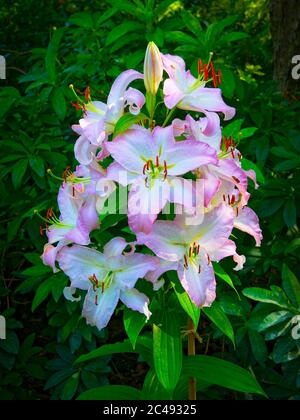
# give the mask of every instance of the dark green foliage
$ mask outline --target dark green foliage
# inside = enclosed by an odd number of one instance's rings
[[[24,2],[4,1],[0,8],[1,27],[7,27],[0,42],[0,52],[8,60],[7,80],[0,80],[0,130],[1,144],[0,167],[1,258],[0,311],[7,319],[7,340],[0,340],[0,399],[50,399],[93,398],[101,392],[111,400],[117,394],[129,398],[187,398],[187,377],[197,369],[198,397],[211,399],[259,397],[263,392],[248,370],[252,372],[270,399],[299,399],[299,342],[297,326],[300,305],[299,262],[300,138],[299,101],[289,102],[278,93],[272,77],[267,1],[142,1],[126,0],[45,2],[32,0]],[[39,218],[34,213],[35,208],[44,215],[48,207],[54,207],[59,182],[47,174],[47,168],[60,177],[67,165],[75,167],[73,148],[75,137],[70,128],[79,116],[71,105],[74,98],[68,86],[71,82],[80,93],[90,84],[92,97],[105,101],[110,84],[119,73],[129,67],[141,70],[145,48],[149,40],[154,40],[162,51],[181,55],[195,73],[199,56],[205,61],[212,50],[216,64],[223,74],[222,88],[226,101],[237,108],[237,118],[225,128],[228,134],[240,137],[239,148],[244,156],[244,168],[254,160],[260,188],[253,191],[251,206],[259,213],[264,237],[261,248],[254,248],[253,238],[236,231],[239,251],[247,256],[247,264],[242,272],[228,277],[233,265],[231,261],[215,267],[218,281],[218,299],[213,307],[200,313],[173,277],[166,279],[165,295],[161,291],[152,300],[151,309],[162,307],[168,291],[174,291],[167,304],[170,312],[146,325],[143,318],[128,310],[102,333],[86,325],[80,314],[80,304],[67,302],[61,294],[68,280],[60,273],[54,275],[39,259],[46,238],[39,235]],[[138,383],[122,381],[116,373],[116,354],[137,352],[148,367]],[[181,328],[185,346],[186,312],[199,324],[198,356],[190,360],[176,350],[178,345],[172,337],[174,328]],[[102,246],[116,234],[132,239],[126,227],[125,215],[103,217],[101,234],[95,232],[95,238]],[[172,360],[176,360],[177,371],[164,367],[168,360],[158,347],[163,340],[168,344]],[[154,344],[148,335],[152,322],[155,326]],[[125,115],[118,125],[118,130],[127,129]],[[115,344],[104,344],[122,341],[127,333],[130,340]],[[236,381],[227,373],[236,369]],[[170,328],[170,317],[175,315],[177,320]],[[132,370],[136,369],[137,361],[131,359]],[[110,380],[116,388],[106,388]],[[215,356],[207,360],[203,354]],[[151,359],[153,346],[155,360]]]

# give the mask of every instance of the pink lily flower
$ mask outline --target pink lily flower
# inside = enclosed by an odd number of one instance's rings
[[[71,280],[71,289],[77,288],[88,291],[84,302],[82,315],[86,318],[88,324],[95,326],[100,330],[106,327],[118,303],[119,299],[129,308],[144,314],[148,320],[151,315],[148,307],[149,301],[148,297],[138,291],[134,287],[138,279],[143,277],[149,271],[156,268],[157,262],[157,258],[152,256],[135,253],[127,254],[123,252],[128,245],[124,238],[116,237],[106,244],[102,253],[90,248],[76,245],[71,247],[64,247],[59,254],[58,259],[60,267]]]
[[[45,245],[42,257],[44,264],[51,266],[54,272],[56,272],[55,262],[58,252],[66,245],[73,242],[77,244],[86,245],[90,243],[89,233],[99,227],[99,218],[96,209],[96,196],[90,196],[86,199],[82,199],[76,190],[68,183],[64,183],[60,188],[58,196],[58,206],[61,214],[58,219],[51,210],[49,215],[47,229],[48,244]],[[58,243],[56,247],[52,245]]]
[[[204,113],[208,119],[213,121],[216,118],[214,114],[216,112],[222,112],[224,115],[226,120],[233,118],[235,114],[235,109],[225,104],[222,98],[221,90],[217,88],[206,88],[204,80],[197,79],[192,75],[190,71],[186,71],[184,60],[181,57],[168,55],[162,55],[164,70],[168,73],[169,77],[164,83],[164,101],[167,108],[171,109],[175,107],[185,110],[200,112]]]
[[[107,104],[99,101],[91,101],[85,105],[85,111],[83,117],[79,121],[79,125],[74,125],[72,129],[80,135],[75,147],[75,155],[79,162],[83,164],[89,164],[91,157],[95,156],[96,151],[113,131],[116,123],[124,113],[124,108],[129,105],[129,111],[134,115],[138,114],[145,102],[145,97],[141,92],[128,86],[131,82],[137,79],[143,79],[143,75],[137,71],[131,70],[127,70],[118,76],[112,86],[107,100]]]
[[[193,302],[199,307],[211,305],[215,299],[216,295],[216,284],[212,261],[219,261],[224,258],[231,255],[236,256],[236,248],[234,242],[229,239],[231,233],[233,228],[233,214],[231,209],[222,204],[220,206],[205,214],[202,223],[198,224],[186,224],[187,220],[185,215],[177,216],[175,221],[156,221],[150,234],[138,233],[137,235],[138,243],[144,244],[149,248],[159,257],[169,262],[165,266],[166,269],[177,269],[179,278],[184,288]],[[160,273],[157,269],[157,276],[164,270],[164,265]],[[150,279],[155,280],[150,274]],[[172,262],[177,264],[172,266]]]
[[[144,231],[142,232],[149,233],[156,218],[168,201],[190,207],[195,207],[194,185],[191,181],[178,177],[200,166],[217,162],[216,152],[207,145],[196,141],[187,141],[175,142],[172,126],[164,128],[157,127],[152,131],[138,127],[129,130],[125,133],[118,136],[114,141],[106,145],[115,162],[108,167],[108,178],[116,181],[123,185],[132,184],[128,201],[128,224],[134,232]]]

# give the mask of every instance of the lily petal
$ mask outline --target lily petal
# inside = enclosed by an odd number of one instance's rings
[[[148,307],[149,303],[149,299],[147,296],[135,289],[128,289],[124,291],[121,291],[120,296],[120,300],[129,308],[135,311],[137,311],[145,315],[148,321],[150,319],[151,313]]]
[[[244,207],[243,209],[239,211],[238,215],[234,220],[234,227],[247,233],[254,237],[256,242],[256,246],[260,246],[261,244],[262,238],[263,238],[261,229],[260,229],[258,216],[256,214],[252,209],[248,207]]]

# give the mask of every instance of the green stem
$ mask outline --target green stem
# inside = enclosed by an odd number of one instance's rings
[[[191,318],[189,316],[188,321],[188,356],[193,356],[196,354],[195,345],[195,327],[193,322]],[[189,399],[190,401],[194,401],[197,399],[196,392],[197,391],[196,386],[196,378],[194,377],[190,377],[189,380]]]
[[[163,127],[165,127],[169,120],[173,114],[176,108],[177,107],[175,107],[171,109],[167,115],[165,120],[162,126]]]

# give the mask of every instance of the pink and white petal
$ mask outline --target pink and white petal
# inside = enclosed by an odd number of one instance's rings
[[[180,136],[183,134],[188,132],[187,128],[187,124],[186,120],[181,120],[177,118],[173,120],[172,124],[173,132],[173,136],[176,137]],[[189,116],[188,116],[186,118],[188,117],[193,118]]]
[[[206,118],[202,118],[201,121],[203,123],[202,128],[202,134],[208,137],[215,136],[217,133],[220,138],[220,142],[221,142],[220,123],[220,119],[217,113],[213,112],[209,112],[205,110],[201,111],[204,112],[206,116]]]
[[[185,63],[183,59],[179,56],[176,56],[168,54],[161,54],[163,65],[164,70],[167,72],[170,78],[174,78],[176,69],[180,69],[183,72],[185,72]]]
[[[66,300],[68,300],[72,302],[79,302],[81,300],[81,296],[77,297],[74,297],[74,295],[76,292],[76,288],[72,287],[65,287],[63,290],[63,294]]]
[[[95,157],[97,147],[91,144],[89,140],[84,136],[80,136],[77,140],[74,147],[74,151],[75,157],[78,162],[83,165],[88,165],[92,162]]]
[[[232,183],[239,189],[242,195],[246,193],[248,182],[246,173],[239,166],[239,164],[234,160],[229,158],[227,159],[220,159],[218,166],[215,166],[212,168],[216,174],[218,176],[223,179]]]
[[[171,148],[176,144],[173,133],[173,128],[171,124],[170,126],[163,128],[158,126],[153,129],[152,134],[152,140],[154,147],[155,151],[154,149],[153,151],[155,155],[153,158],[159,155],[160,165],[162,165],[164,160],[168,158],[168,152],[169,148]]]
[[[127,89],[124,95],[125,103],[125,105],[129,105],[129,109],[130,113],[134,115],[138,115],[141,109],[145,103],[145,97],[139,90],[129,87],[131,88]]]
[[[172,271],[174,270],[176,271],[178,267],[178,262],[176,261],[170,261],[159,258],[157,262],[158,264],[157,268],[154,270],[148,272],[145,277],[146,281],[147,280],[154,284],[153,285],[154,290],[158,290],[154,288],[157,286],[156,285],[161,282],[158,281],[161,275],[168,271]]]
[[[73,124],[71,127],[73,131],[79,135],[82,135],[83,133],[83,131],[80,125],[78,124]]]
[[[96,196],[91,195],[84,201],[79,211],[77,222],[77,227],[85,232],[86,231],[89,233],[93,230],[97,229],[99,226],[99,218],[98,214],[96,210]]]
[[[92,119],[90,118],[86,118],[86,117],[79,120],[80,125],[82,129],[82,135],[83,135],[88,138],[89,141],[96,146],[100,146],[105,139],[106,138],[104,117],[95,114],[96,117]]]
[[[117,257],[112,257],[107,259],[107,263],[111,271],[115,272],[114,280],[120,289],[124,290],[133,288],[136,282],[139,278],[143,278],[149,271],[156,269],[158,263],[156,257],[137,253],[126,255],[121,255]]]
[[[149,182],[153,184],[146,187],[145,182],[143,179],[133,184],[128,197],[128,223],[133,232],[141,232],[148,233],[152,230],[152,226],[158,215],[169,199],[170,189],[169,184],[158,179]]]
[[[151,158],[153,158],[154,150],[153,152],[152,137],[150,131],[141,127],[140,129],[131,129],[115,138],[112,142],[107,143],[107,148],[114,160],[126,169],[131,172],[142,174],[145,163]]]
[[[221,112],[225,115],[225,120],[229,120],[233,118],[236,112],[235,108],[229,106],[225,104],[222,97],[221,90],[216,88],[210,88],[200,87],[192,92],[191,94],[185,96],[181,101],[178,107],[185,110],[191,110],[201,112],[203,112],[203,110],[215,112]]]
[[[143,79],[143,74],[138,72],[134,70],[127,70],[123,72],[115,79],[115,80],[111,88],[107,101],[108,106],[117,105],[119,104],[120,100],[120,98],[124,98],[124,95],[127,88],[129,84],[133,81],[137,79]]]
[[[178,274],[180,280],[184,288],[192,301],[199,307],[207,307],[211,306],[214,301],[216,297],[216,284],[214,272],[212,265],[207,263],[207,260],[205,256],[199,254],[199,258],[191,262],[190,262],[187,269],[184,266],[183,260],[179,263]],[[199,271],[199,265],[200,267],[200,274]]]
[[[170,79],[166,79],[164,83],[163,90],[164,98],[164,102],[167,108],[170,109],[174,108],[184,97],[184,93],[178,88],[174,80]]]
[[[150,234],[145,234],[141,232],[137,234],[137,243],[146,245],[150,249],[158,256],[163,259],[170,261],[178,261],[182,259],[185,253],[186,249],[186,240],[185,231],[178,226],[175,222],[167,221],[158,221],[154,223],[152,231]]]
[[[86,296],[84,303],[82,312],[82,316],[86,319],[87,324],[95,326],[100,330],[106,327],[118,303],[120,295],[120,290],[112,285],[107,289],[105,289],[104,293],[101,293],[101,290],[93,291],[93,288],[90,288]]]
[[[221,203],[218,207],[205,214],[202,224],[198,226],[193,227],[195,234],[195,240],[202,245],[209,254],[214,252],[217,249],[221,247],[229,237],[233,229],[234,217],[232,209],[222,204]]]
[[[61,219],[63,223],[68,225],[75,226],[77,221],[78,213],[83,201],[81,199],[73,197],[72,185],[67,183],[63,183],[59,190],[58,196],[57,201],[58,199],[58,205],[61,215]]]
[[[99,252],[93,249],[84,246],[74,245],[76,246],[62,248],[57,257],[61,270],[71,279],[71,286],[84,290],[89,290],[91,283],[88,277],[95,275],[100,282],[104,277],[106,273],[105,266],[105,257]]]
[[[122,255],[122,253],[127,246],[128,245],[129,245],[124,238],[120,237],[116,237],[111,240],[104,246],[103,253],[106,257],[111,257],[118,256]]]
[[[235,217],[234,222],[234,227],[235,227],[240,230],[249,234],[254,237],[256,242],[256,246],[260,246],[261,244],[262,238],[263,238],[261,229],[260,229],[258,216],[256,214],[252,209],[248,207],[244,207],[243,209],[238,211],[238,216]]]
[[[216,261],[218,262],[224,258],[235,255],[236,251],[236,247],[235,243],[231,240],[228,239],[228,240],[223,243],[220,247],[213,250],[210,250],[209,256],[212,261]]]
[[[46,231],[46,234],[48,238],[49,243],[52,244],[53,244],[60,241],[64,239],[70,230],[72,230],[73,226],[62,227],[62,226],[53,224],[55,225],[50,225]]]
[[[45,244],[42,256],[41,257],[44,264],[47,265],[51,267],[54,273],[58,272],[59,270],[56,266],[56,262],[57,256],[61,249],[68,244],[68,241],[67,241],[63,239],[54,247],[53,245],[49,243]]]
[[[214,197],[219,190],[221,185],[221,180],[216,176],[214,172],[212,172],[208,167],[203,169],[203,178],[200,178],[203,180],[204,184],[204,207],[208,207]]]
[[[246,261],[246,257],[244,255],[240,255],[236,254],[233,256],[233,260],[237,263],[236,267],[233,268],[233,270],[238,271],[242,270],[244,265]]]
[[[132,183],[136,180],[139,175],[135,173],[127,171],[125,168],[118,163],[114,162],[108,166],[107,171],[107,178],[112,180],[122,185],[122,186],[126,186]]]
[[[190,209],[194,208],[199,203],[197,199],[197,195],[196,184],[194,181],[189,180],[179,177],[169,177],[170,193],[169,201],[173,203],[178,204]]]
[[[218,162],[216,151],[212,148],[207,145],[207,144],[196,141],[190,140],[185,140],[187,141],[175,142],[177,143],[166,151],[167,157],[168,175],[182,175],[199,167],[210,163],[215,164]]]
[[[259,188],[259,184],[257,183],[257,179],[256,174],[254,170],[250,169],[251,170],[245,171],[245,172],[248,178],[249,178],[254,182],[255,188],[255,189]]]
[[[120,292],[120,300],[129,308],[135,311],[137,311],[145,315],[148,321],[150,319],[151,313],[148,307],[149,303],[149,298],[144,294],[133,288],[134,289],[129,289]]]

